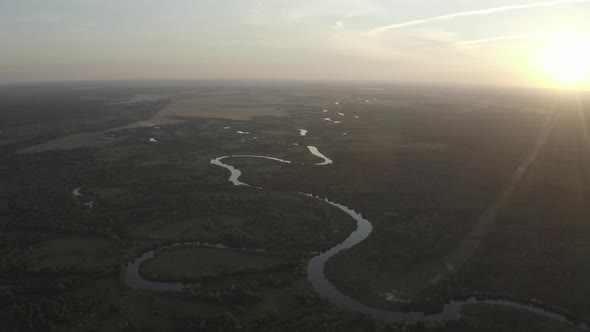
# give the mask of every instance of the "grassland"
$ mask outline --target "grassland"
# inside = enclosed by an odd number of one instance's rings
[[[271,99],[267,100],[263,97],[259,98],[253,98],[245,93],[234,95],[230,94],[210,95],[184,98],[175,100],[172,104],[163,109],[159,116],[171,118],[214,118],[238,120],[250,120],[255,117],[266,116],[286,117],[288,113],[280,108],[285,105],[281,100]]]
[[[288,260],[263,254],[248,253],[208,248],[191,248],[168,251],[142,265],[141,273],[151,280],[164,280],[168,281],[187,280],[198,280],[219,278],[230,275],[253,273],[258,273],[266,271],[270,272],[277,269],[289,267]],[[178,262],[184,262],[179,267]]]
[[[92,272],[102,268],[115,266],[119,263],[116,258],[118,254],[117,246],[105,239],[94,237],[64,237],[43,242],[33,245],[23,252],[16,252],[12,253],[11,258],[16,264],[22,263],[27,264],[21,268],[34,273],[42,271],[79,271],[83,272],[88,271]]]

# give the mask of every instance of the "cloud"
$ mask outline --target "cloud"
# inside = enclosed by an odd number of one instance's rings
[[[356,16],[362,13],[364,11],[360,9],[356,9],[351,11],[350,11],[344,14],[341,18],[344,19],[348,19]]]
[[[59,16],[49,15],[36,15],[34,16],[12,17],[8,18],[4,18],[0,17],[0,24],[24,23],[28,24],[33,23],[42,23],[44,24],[55,23],[63,19]]]
[[[469,46],[488,43],[495,42],[512,40],[523,39],[529,39],[549,37],[557,34],[553,32],[536,32],[534,33],[518,34],[488,38],[475,40],[465,41],[456,43],[457,46]]]
[[[519,5],[514,5],[495,7],[485,9],[468,11],[436,16],[428,18],[384,26],[378,27],[369,31],[368,34],[372,36],[378,35],[393,29],[397,29],[439,21],[446,20],[451,20],[459,17],[476,16],[488,15],[501,12],[521,10],[542,7],[546,7],[570,4],[590,2],[590,0],[556,0],[554,1],[548,1],[531,3]]]
[[[66,28],[66,31],[72,33],[81,33],[88,32],[90,29],[88,27],[80,26],[70,26]]]

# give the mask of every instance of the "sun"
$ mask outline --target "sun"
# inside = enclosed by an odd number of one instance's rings
[[[538,54],[539,65],[542,71],[551,85],[566,88],[580,88],[590,82],[590,38],[586,38],[572,35],[558,37],[550,41]]]

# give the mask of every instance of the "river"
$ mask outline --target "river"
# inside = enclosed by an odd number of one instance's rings
[[[485,297],[481,296],[449,301],[444,306],[442,312],[431,314],[417,311],[410,312],[387,310],[366,305],[341,292],[325,275],[325,266],[328,260],[343,250],[351,248],[368,238],[373,230],[372,224],[358,212],[347,206],[309,193],[297,192],[299,194],[322,201],[341,210],[356,221],[356,229],[342,242],[324,252],[318,254],[310,259],[307,268],[307,278],[319,296],[329,301],[340,308],[365,314],[379,320],[412,323],[426,321],[446,321],[458,318],[464,305],[487,304],[502,306],[516,309],[569,325],[578,329],[589,330],[588,323],[571,318],[557,310],[551,310],[542,305],[531,302],[519,302],[512,299],[504,299],[494,296]],[[174,282],[154,282],[143,279],[139,273],[140,264],[156,256],[156,251],[151,250],[138,257],[128,264],[125,271],[125,282],[131,287],[139,289],[148,289],[160,291],[181,291],[186,287],[192,286]],[[272,157],[253,155],[233,155],[220,157],[211,160],[211,164],[227,169],[230,173],[229,182],[236,186],[252,186],[239,180],[242,172],[238,169],[221,161],[231,158],[260,158],[288,164],[292,161]],[[325,160],[315,165],[321,166],[330,165],[332,161],[321,153],[316,147],[307,146],[311,153]],[[166,246],[158,250],[168,250],[171,246]],[[174,244],[178,246],[182,244]]]

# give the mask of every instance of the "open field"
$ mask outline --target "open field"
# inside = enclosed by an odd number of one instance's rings
[[[253,98],[245,93],[235,96],[222,94],[220,95],[210,95],[184,98],[175,100],[174,102],[162,110],[159,114],[160,117],[173,118],[215,118],[239,120],[251,120],[255,117],[262,116],[272,116],[283,117],[289,114],[280,108],[286,104],[279,98],[268,98],[263,97],[257,98]]]
[[[101,238],[85,237],[65,237],[36,244],[32,246],[27,250],[23,252],[14,254],[10,259],[16,264],[22,262],[28,264],[22,268],[34,272],[39,272],[44,270],[71,271],[94,271],[101,268],[117,266],[117,247],[110,241]]]
[[[178,122],[178,120],[166,119],[149,119],[145,120],[142,120],[125,125],[98,132],[84,133],[73,134],[36,145],[26,147],[17,151],[17,153],[37,153],[54,150],[70,150],[85,147],[97,147],[97,148],[109,146],[118,142],[122,135],[117,132],[128,129],[147,127],[154,127]]]
[[[287,266],[288,262],[281,258],[260,254],[252,254],[223,250],[207,248],[189,248],[170,251],[162,254],[144,264],[141,271],[145,276],[151,280],[192,280],[213,279],[230,275],[262,272]],[[178,262],[184,262],[179,267]]]

